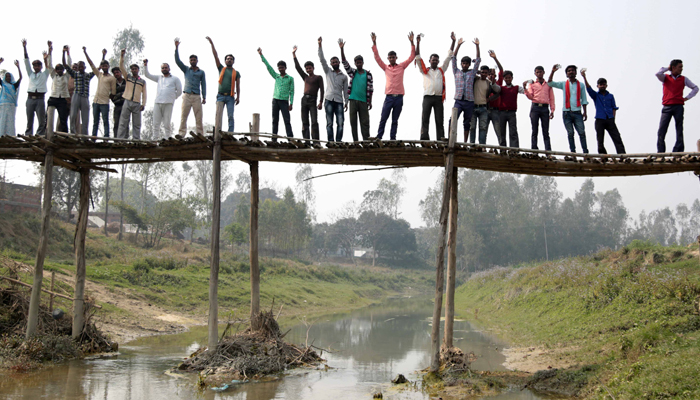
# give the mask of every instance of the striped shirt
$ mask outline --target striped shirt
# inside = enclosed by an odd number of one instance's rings
[[[75,87],[74,92],[84,97],[89,97],[89,90],[90,80],[96,75],[92,72],[88,73],[84,72],[75,71],[68,67],[66,71],[74,80]]]
[[[473,69],[469,70],[465,72],[458,68],[457,63],[456,56],[452,55],[452,67],[455,78],[456,91],[454,99],[457,100],[461,100],[474,101],[474,79],[479,68],[481,59],[477,57],[474,61],[475,63]]]
[[[275,79],[275,84],[273,96],[273,99],[282,100],[288,100],[290,105],[294,104],[293,103],[294,91],[294,82],[293,78],[288,73],[283,76],[276,72],[269,64],[265,57],[261,53],[261,58],[271,76]]]

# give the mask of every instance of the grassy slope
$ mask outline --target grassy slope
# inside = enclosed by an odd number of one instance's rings
[[[583,397],[625,399],[700,398],[700,317],[697,310],[700,297],[700,266],[696,252],[691,255],[687,248],[678,247],[666,248],[636,242],[617,252],[603,252],[591,257],[583,257],[515,268],[500,268],[476,275],[458,289],[456,303],[458,314],[468,318],[478,315],[479,323],[499,330],[502,335],[517,345],[529,346],[534,345],[567,349],[566,356],[582,367],[567,372],[583,383],[580,393]]]

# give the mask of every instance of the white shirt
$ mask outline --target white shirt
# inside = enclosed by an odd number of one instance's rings
[[[52,67],[50,74],[52,79],[52,85],[50,97],[57,98],[69,98],[70,96],[68,88],[68,83],[70,79],[70,75],[64,70],[63,76],[59,76]],[[72,65],[72,61],[70,55],[67,55],[67,63],[69,66]],[[51,65],[50,60],[48,65]]]
[[[38,73],[34,72],[33,68],[28,58],[25,58],[24,61],[29,80],[28,91],[30,93],[45,93],[48,91],[47,82],[49,76],[53,70],[51,64],[52,60],[50,55],[47,62],[49,66]]]
[[[156,76],[149,73],[147,65],[145,65],[144,68],[145,76],[149,79],[157,83],[157,94],[155,100],[155,104],[166,104],[173,103],[182,93],[182,84],[179,78],[172,75],[166,77],[162,75],[160,76]]]
[[[425,73],[419,64],[419,71],[423,76],[424,96],[442,96],[443,90],[443,78],[444,72],[449,65],[452,55],[452,51],[450,50],[442,65],[435,69],[433,69],[428,65],[426,65],[427,73]],[[420,55],[416,55],[415,59],[420,63],[421,57]]]

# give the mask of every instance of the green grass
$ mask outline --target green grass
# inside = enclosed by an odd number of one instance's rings
[[[675,246],[666,248],[641,242],[634,242],[618,252],[605,251],[595,255],[515,268],[498,268],[475,275],[457,290],[456,307],[458,315],[472,319],[476,316],[478,323],[498,330],[502,336],[517,345],[567,349],[564,355],[579,365],[568,372],[581,388],[579,395],[590,398],[643,399],[680,398],[700,398],[700,321],[698,310],[700,298],[700,266],[697,256],[689,254],[688,248]]]

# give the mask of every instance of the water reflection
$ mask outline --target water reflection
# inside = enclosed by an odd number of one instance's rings
[[[183,334],[142,338],[121,347],[121,356],[113,358],[67,362],[56,367],[27,374],[11,374],[0,377],[0,397],[11,399],[38,399],[42,398],[71,400],[92,399],[116,400],[233,399],[241,400],[298,399],[368,399],[373,392],[382,390],[389,399],[427,399],[428,395],[418,392],[395,392],[390,389],[390,380],[399,372],[414,380],[416,371],[429,365],[429,357],[432,304],[429,300],[399,299],[351,313],[322,318],[313,322],[310,328],[301,323],[294,326],[284,339],[302,345],[306,340],[308,328],[309,344],[332,351],[322,354],[332,368],[328,370],[296,371],[280,380],[240,385],[219,393],[209,390],[201,393],[196,390],[194,376],[181,379],[165,374],[166,370],[175,365],[206,341],[206,328],[202,327]],[[479,358],[472,366],[477,369],[501,370],[505,357],[496,350],[503,344],[474,329],[469,323],[457,321],[455,325],[455,344],[466,351],[473,351]],[[528,392],[512,392],[493,399],[538,399],[542,398]]]

